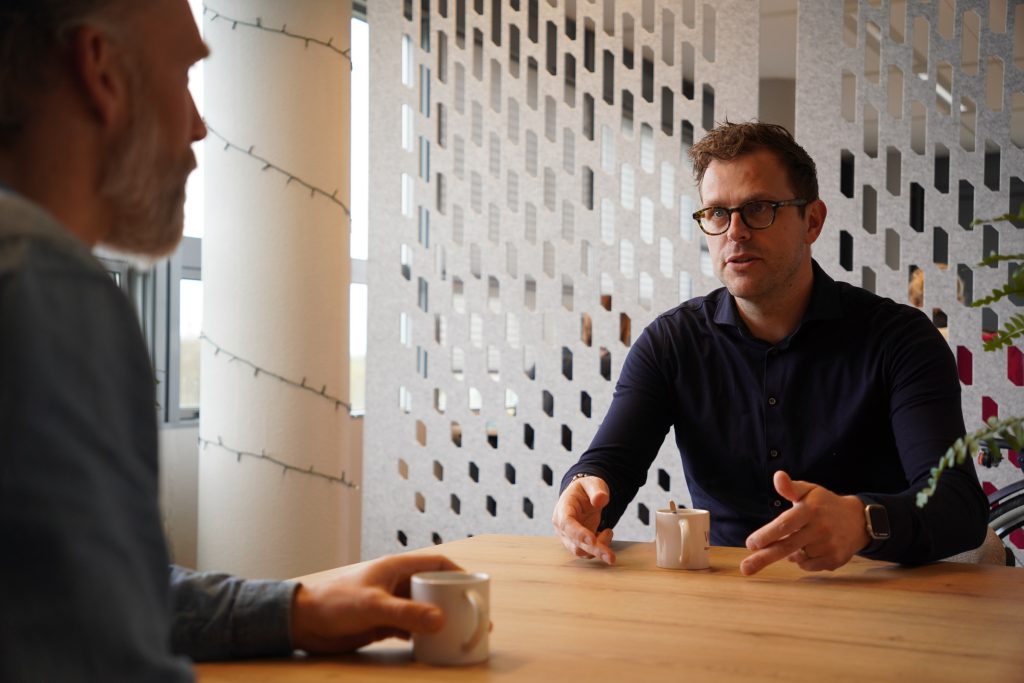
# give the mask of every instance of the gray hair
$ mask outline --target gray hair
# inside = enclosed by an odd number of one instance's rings
[[[75,29],[87,23],[108,24],[114,13],[108,10],[123,0],[0,0],[0,146],[8,145],[31,117],[32,105],[35,95],[52,83],[54,69],[58,63],[60,52],[66,47],[68,38]]]

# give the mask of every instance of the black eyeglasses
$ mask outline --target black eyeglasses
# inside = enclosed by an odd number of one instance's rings
[[[764,200],[754,200],[735,207],[706,207],[695,212],[691,215],[703,232],[710,236],[715,236],[727,232],[730,226],[733,211],[739,213],[743,222],[748,228],[755,230],[762,230],[771,226],[775,219],[777,208],[788,206],[805,206],[809,201],[805,199],[792,199],[775,202]]]

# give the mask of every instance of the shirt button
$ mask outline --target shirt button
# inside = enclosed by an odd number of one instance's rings
[[[774,397],[769,397],[768,402],[769,406],[775,406],[777,402],[776,398]]]
[[[778,457],[779,453],[777,449],[771,449],[769,452],[770,458],[774,458]]]
[[[773,503],[774,507],[778,508],[782,506],[782,501],[778,499],[776,499]]]

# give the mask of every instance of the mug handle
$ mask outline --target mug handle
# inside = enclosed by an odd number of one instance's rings
[[[690,560],[687,556],[687,546],[688,524],[685,518],[680,517],[678,521],[680,532],[680,546],[679,565],[686,566]]]
[[[471,606],[475,616],[475,624],[474,631],[470,637],[461,647],[463,652],[470,652],[475,648],[487,631],[489,627],[489,623],[484,612],[483,600],[477,591],[470,589],[464,593]]]

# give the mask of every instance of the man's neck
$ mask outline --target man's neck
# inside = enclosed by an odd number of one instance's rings
[[[37,126],[20,137],[13,146],[0,150],[0,179],[9,189],[46,210],[71,233],[91,247],[100,241],[109,222],[104,203],[98,200],[96,189],[98,181],[96,164],[87,163],[88,157],[81,143],[76,143],[71,135],[60,136],[67,144],[51,141],[47,143],[37,137],[45,129]]]
[[[775,345],[794,332],[800,324],[810,299],[813,286],[813,271],[809,262],[783,292],[774,292],[763,300],[735,298],[738,313],[750,332],[754,337]]]

